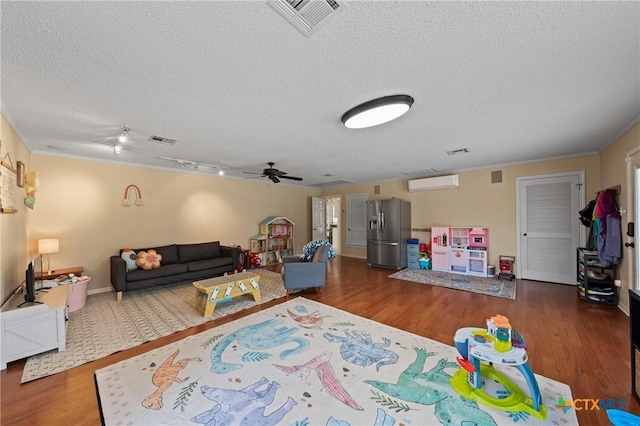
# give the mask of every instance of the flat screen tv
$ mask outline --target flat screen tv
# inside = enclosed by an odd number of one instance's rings
[[[37,271],[41,276],[41,266],[42,264],[40,255],[30,261],[25,272],[25,281],[24,296],[25,302],[29,302],[31,303],[36,302],[36,275]]]

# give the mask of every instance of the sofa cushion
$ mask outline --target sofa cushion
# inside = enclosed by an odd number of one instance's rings
[[[326,263],[328,258],[328,250],[326,246],[325,245],[321,245],[316,248],[316,249],[314,254],[312,258],[312,262],[321,262]]]
[[[150,279],[172,275],[183,273],[187,272],[188,269],[186,264],[172,264],[170,265],[164,265],[158,268],[147,270],[140,269],[128,272],[127,275],[127,281],[137,281]]]
[[[221,267],[229,265],[233,265],[233,259],[230,257],[219,257],[217,258],[200,260],[187,263],[188,271],[198,271],[208,269],[212,269]]]
[[[221,256],[220,242],[214,242],[195,244],[188,244],[178,245],[178,258],[180,263],[184,263],[201,260],[217,258]]]

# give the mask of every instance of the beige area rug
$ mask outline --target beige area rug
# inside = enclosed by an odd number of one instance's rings
[[[102,420],[104,425],[295,425],[299,426],[400,425],[494,426],[499,425],[577,425],[575,410],[557,410],[558,400],[571,401],[572,394],[570,386],[530,372],[527,379],[519,369],[503,365],[494,367],[513,382],[514,388],[506,388],[498,378],[483,369],[483,391],[504,405],[504,411],[461,397],[454,389],[452,382],[469,380],[466,371],[459,368],[455,358],[461,354],[453,347],[304,298],[298,297],[98,370],[95,375]],[[546,416],[535,416],[519,396],[532,395],[530,381],[537,384],[542,404],[539,412],[546,412]]]
[[[251,271],[260,275],[260,286],[262,301],[256,303],[251,295],[244,295],[217,305],[213,316],[206,318],[193,307],[195,292],[194,288],[190,282],[170,285],[124,293],[122,302],[117,302],[113,292],[95,294],[88,297],[86,306],[78,311],[70,313],[67,332],[66,350],[62,352],[55,350],[29,357],[25,365],[21,383],[58,373],[119,351],[127,349],[248,308],[286,295],[280,273],[261,269]]]

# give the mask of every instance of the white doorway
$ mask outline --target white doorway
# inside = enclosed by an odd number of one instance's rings
[[[325,198],[319,197],[312,197],[312,241],[326,238],[326,232],[325,209]]]
[[[342,230],[341,221],[341,196],[329,196],[325,197],[326,211],[325,218],[326,216],[326,232],[327,234],[326,239],[331,243],[337,256],[341,254],[341,228]]]
[[[366,230],[366,202],[368,198],[368,193],[362,193],[360,194],[347,194],[347,220],[346,245],[349,247],[366,248],[367,237]]]
[[[516,278],[574,285],[576,284],[576,249],[583,245],[585,231],[579,220],[578,212],[584,205],[584,171],[516,178],[516,217],[517,245]]]

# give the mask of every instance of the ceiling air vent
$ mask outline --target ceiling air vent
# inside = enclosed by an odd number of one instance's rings
[[[308,37],[345,7],[344,3],[334,0],[277,0],[267,2],[282,15],[300,31]]]
[[[153,142],[165,145],[174,145],[177,141],[173,139],[158,136],[152,135],[148,140],[152,142]]]

